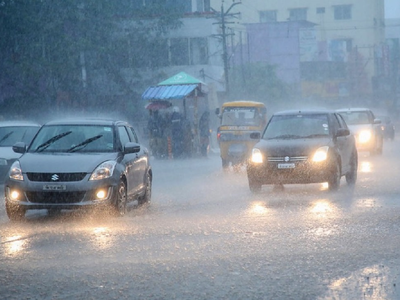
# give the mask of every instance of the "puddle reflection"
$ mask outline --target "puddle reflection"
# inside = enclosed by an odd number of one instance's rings
[[[5,254],[9,256],[15,256],[17,255],[26,248],[27,242],[26,240],[21,237],[23,236],[16,235],[18,236],[5,237],[5,242],[3,243],[4,249]]]

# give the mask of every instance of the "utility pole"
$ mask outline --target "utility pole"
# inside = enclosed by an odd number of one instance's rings
[[[224,71],[225,83],[226,95],[229,96],[229,89],[230,91],[229,84],[229,66],[227,48],[227,36],[232,34],[227,34],[226,31],[226,24],[235,23],[233,22],[227,22],[226,19],[228,17],[233,17],[241,13],[237,13],[231,14],[229,13],[231,9],[235,6],[239,4],[241,4],[241,2],[233,2],[229,8],[225,11],[224,10],[224,0],[222,0],[221,9],[220,13],[219,13],[214,10],[219,20],[220,21],[213,24],[220,24],[221,26],[222,33],[215,36],[219,36],[222,37],[223,52],[222,57],[223,57]]]

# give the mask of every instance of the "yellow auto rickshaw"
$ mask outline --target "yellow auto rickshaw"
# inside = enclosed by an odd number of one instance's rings
[[[227,168],[231,165],[234,167],[245,163],[250,155],[253,147],[258,140],[250,138],[250,134],[256,132],[262,133],[263,130],[267,122],[267,111],[266,107],[263,103],[254,101],[243,101],[237,101],[227,102],[222,105],[221,109],[217,108],[216,113],[219,117],[221,121],[217,133],[217,137],[219,145],[223,169]]]

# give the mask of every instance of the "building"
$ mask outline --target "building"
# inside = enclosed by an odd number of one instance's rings
[[[313,28],[299,33],[299,46],[303,54],[299,56],[300,64],[300,71],[303,97],[323,97],[328,96],[333,99],[351,98],[356,101],[373,100],[374,92],[374,78],[379,75],[379,66],[377,62],[377,52],[385,43],[384,1],[380,0],[367,0],[363,1],[347,0],[331,0],[323,1],[315,0],[299,1],[295,0],[277,1],[255,0],[242,0],[240,5],[236,6],[241,15],[240,22],[244,24],[254,24],[267,23],[266,28],[271,28],[273,23],[305,21],[316,24]],[[222,3],[218,0],[213,0],[210,5],[217,7]],[[251,27],[247,26],[247,30]]]

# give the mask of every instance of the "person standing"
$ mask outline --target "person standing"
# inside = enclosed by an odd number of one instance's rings
[[[183,133],[182,116],[180,112],[178,107],[174,106],[173,111],[171,118],[171,126],[172,142],[172,146],[173,158],[177,158],[182,156],[183,148]]]
[[[202,114],[202,115],[199,122],[199,126],[200,144],[200,152],[202,156],[207,157],[207,156],[209,145],[210,130],[209,123],[209,112],[207,111]]]

